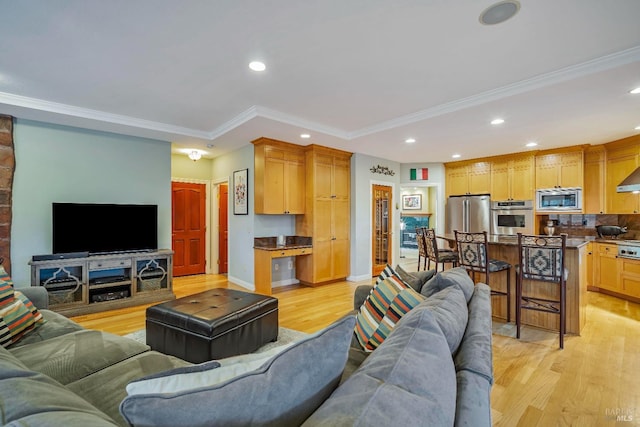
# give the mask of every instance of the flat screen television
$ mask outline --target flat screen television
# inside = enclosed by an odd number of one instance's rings
[[[83,203],[52,203],[53,232],[53,253],[89,252],[91,254],[111,253],[150,250],[157,250],[158,220],[157,205],[135,204],[105,204]]]

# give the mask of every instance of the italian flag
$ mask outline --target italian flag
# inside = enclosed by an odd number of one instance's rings
[[[410,169],[410,180],[428,180],[428,168],[420,168],[418,169]]]

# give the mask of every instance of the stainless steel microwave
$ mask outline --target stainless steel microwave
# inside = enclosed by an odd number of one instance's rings
[[[582,211],[582,188],[578,187],[572,188],[562,188],[540,189],[536,190],[536,208],[537,212],[565,212],[569,213],[573,212],[578,213]]]

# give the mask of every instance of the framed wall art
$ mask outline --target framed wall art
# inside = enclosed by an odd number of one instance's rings
[[[233,172],[233,211],[234,215],[248,215],[248,169],[244,169]]]
[[[422,210],[422,205],[421,194],[417,194],[413,195],[402,195],[402,210]]]

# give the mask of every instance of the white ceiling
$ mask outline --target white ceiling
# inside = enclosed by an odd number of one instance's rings
[[[464,159],[526,150],[524,144],[533,140],[543,149],[579,144],[598,144],[640,133],[640,95],[631,95],[628,91],[640,85],[640,0],[520,0],[521,10],[512,20],[493,26],[480,25],[478,15],[496,0],[192,0],[182,1],[168,0],[0,0],[0,112],[24,118],[174,141],[174,149],[199,148],[211,158],[240,147],[261,135],[301,144],[316,143],[404,163],[450,161],[453,153],[460,153]],[[256,58],[268,65],[264,73],[252,72],[247,65]],[[500,116],[507,121],[501,126],[490,126],[489,121]],[[313,135],[308,141],[298,138],[303,131]],[[415,137],[416,144],[405,144],[407,137]]]

